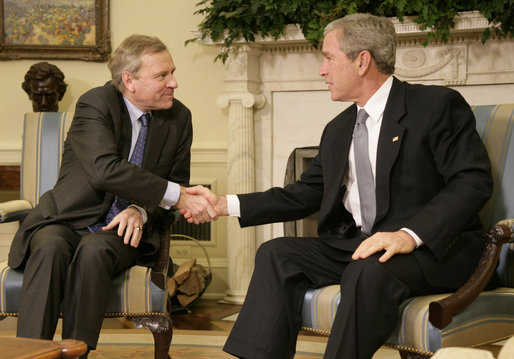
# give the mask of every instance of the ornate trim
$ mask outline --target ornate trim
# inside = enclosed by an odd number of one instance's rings
[[[242,39],[234,43],[241,45],[249,45],[259,47],[255,45],[264,45],[260,50],[266,53],[313,52],[318,52],[305,38],[299,25],[295,24],[288,24],[284,29],[284,33],[276,39],[269,37],[256,36],[255,41],[250,43]],[[461,41],[464,34],[468,35],[465,37],[473,36],[476,41],[480,41],[481,34],[486,28],[490,26],[486,18],[481,15],[478,11],[461,12],[455,19],[455,25],[448,43],[452,43],[454,40]],[[414,17],[404,17],[403,23],[397,18],[391,18],[398,35],[398,45],[403,46],[407,45],[409,46],[421,44],[426,39],[426,35],[430,30],[421,30],[419,25],[413,21]],[[223,43],[219,41],[214,42],[210,39],[203,39],[202,42],[206,45],[215,46],[219,46]],[[194,36],[200,36],[200,32],[196,30],[192,32]]]
[[[463,12],[458,14],[454,21],[455,25],[452,32],[460,32],[464,31],[469,32],[481,32],[486,28],[490,26],[486,18],[481,15],[478,11],[470,11],[468,12]],[[429,29],[421,30],[419,25],[413,21],[414,17],[404,17],[404,22],[400,22],[397,18],[393,18],[392,21],[394,23],[396,32],[399,38],[406,35],[414,35],[423,34],[423,36],[431,30]]]
[[[253,107],[259,109],[263,107],[265,103],[265,99],[264,95],[260,93],[242,92],[226,92],[219,95],[217,101],[217,105],[221,108],[225,108],[231,103],[236,102],[240,102],[245,108],[249,109]]]
[[[445,47],[438,51],[437,59],[440,60],[436,64],[426,65],[425,63],[427,55],[425,49],[412,49],[405,52],[401,55],[403,64],[409,68],[403,68],[396,65],[395,72],[396,75],[407,78],[416,78],[425,77],[442,69],[455,59],[456,61],[460,54],[465,54],[465,48],[451,47]],[[458,70],[456,68],[453,72],[455,79],[458,75]]]
[[[0,164],[5,165],[19,165],[21,162],[21,145],[17,148],[14,148],[0,147]],[[20,143],[21,144],[21,140]]]

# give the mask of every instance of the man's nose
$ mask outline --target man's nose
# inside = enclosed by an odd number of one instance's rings
[[[172,75],[171,74],[167,82],[167,85],[172,88],[178,88],[178,82],[174,76]]]
[[[321,65],[319,69],[318,74],[323,77],[324,76],[326,75],[326,71],[325,60],[324,60]]]

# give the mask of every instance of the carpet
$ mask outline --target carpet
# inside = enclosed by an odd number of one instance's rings
[[[137,330],[127,329],[122,333],[118,330],[113,331],[105,330],[101,333],[100,339],[96,350],[90,353],[89,358],[94,359],[120,359],[153,358],[153,336],[150,334],[146,334],[144,330]],[[173,359],[229,359],[234,357],[221,351],[227,337],[225,333],[221,334],[215,334],[211,331],[196,331],[175,331],[170,350],[170,354]],[[313,340],[299,341],[298,346],[297,354],[294,358],[301,359],[310,359],[321,358],[325,345],[324,338],[314,338]]]
[[[104,330],[101,334],[97,350],[90,352],[89,359],[120,359],[153,358],[153,337],[144,330],[128,329],[121,334],[119,330],[115,331]],[[211,331],[202,331],[176,330],[173,337],[170,353],[172,359],[233,359],[234,357],[221,350],[227,338],[226,333],[215,334]],[[315,359],[322,358],[326,343],[326,338],[315,336],[299,336],[295,359]],[[400,357],[397,351],[387,348],[381,348],[372,359],[396,359]]]
[[[97,350],[91,352],[88,358],[93,359],[152,359],[154,355],[154,342],[152,334],[146,329],[136,329],[123,319],[119,318],[113,318],[104,320],[104,326],[100,334]],[[181,329],[175,328],[171,345],[170,352],[172,359],[234,359],[234,357],[222,351],[223,346],[232,327],[234,317],[224,317],[223,319],[210,322],[209,328],[204,330],[192,329]],[[300,335],[298,341],[296,359],[317,359],[322,358],[328,338],[314,335]],[[0,336],[15,336],[16,318],[8,318],[0,322]],[[389,348],[381,348],[372,359],[399,359],[400,357],[397,351]],[[60,341],[60,323],[54,339]],[[179,323],[178,317],[175,317],[174,323],[179,324],[183,327],[188,327],[183,323]]]

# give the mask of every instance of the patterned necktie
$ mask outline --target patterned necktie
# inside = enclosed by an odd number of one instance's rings
[[[144,153],[148,131],[148,122],[151,115],[148,113],[144,113],[139,119],[142,125],[135,145],[129,161],[130,162],[139,167],[141,167],[143,160]],[[106,215],[104,220],[88,227],[92,233],[101,231],[101,228],[111,222],[113,218],[130,205],[130,203],[124,199],[116,196],[114,201]]]
[[[360,109],[358,113],[354,131],[354,153],[358,188],[359,193],[362,223],[361,229],[365,233],[370,234],[376,215],[376,207],[375,188],[373,175],[371,165],[369,158],[368,133],[366,123],[368,115],[364,109]]]

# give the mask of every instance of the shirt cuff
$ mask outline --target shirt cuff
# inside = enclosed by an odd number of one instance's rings
[[[419,246],[423,245],[423,242],[417,234],[411,230],[407,228],[402,228],[400,229],[410,234],[414,239],[416,243],[416,248],[421,247]]]
[[[165,209],[168,210],[172,207],[176,205],[179,199],[180,193],[180,185],[176,183],[172,182],[168,182],[168,185],[165,193],[164,196],[159,205],[160,207]]]
[[[226,195],[227,203],[227,209],[229,216],[235,216],[240,217],[240,202],[237,195]]]

